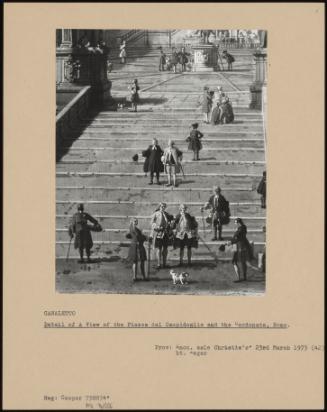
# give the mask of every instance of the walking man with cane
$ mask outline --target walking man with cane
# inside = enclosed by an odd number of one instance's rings
[[[79,249],[80,258],[79,263],[84,263],[84,249],[86,252],[87,258],[87,262],[90,263],[91,261],[90,256],[93,243],[91,234],[91,230],[96,231],[101,231],[102,229],[98,221],[89,214],[84,211],[84,204],[79,204],[77,208],[78,211],[72,216],[68,231],[71,241],[75,235],[74,245],[75,249]],[[87,224],[89,220],[93,225],[93,226]]]
[[[207,222],[212,224],[213,234],[212,241],[223,240],[222,235],[222,226],[229,223],[230,213],[229,207],[229,203],[221,193],[221,188],[215,185],[213,189],[213,194],[201,209],[202,212],[205,209],[211,209]],[[217,230],[219,236],[217,240]]]

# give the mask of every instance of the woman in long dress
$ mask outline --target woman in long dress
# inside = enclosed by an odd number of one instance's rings
[[[140,88],[138,84],[138,80],[136,79],[135,79],[132,84],[130,88],[131,92],[130,99],[131,103],[132,111],[137,112],[137,106],[140,100],[138,92],[139,92]]]
[[[202,105],[202,111],[204,115],[204,123],[209,123],[209,114],[211,110],[212,104],[212,99],[211,95],[207,86],[205,86],[204,89]]]
[[[121,60],[121,63],[124,64],[126,63],[126,59],[127,55],[126,50],[126,41],[122,41],[124,42],[120,45],[120,52],[119,56]]]
[[[147,238],[138,227],[138,220],[135,218],[133,218],[130,223],[129,233],[125,236],[131,240],[131,244],[129,249],[128,260],[132,262],[133,281],[137,281],[137,276],[138,264],[139,262],[143,280],[147,280],[145,273],[145,261],[147,260],[146,251],[144,246],[144,242],[148,239]]]

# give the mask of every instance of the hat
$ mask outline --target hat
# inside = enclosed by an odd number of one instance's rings
[[[84,205],[82,204],[78,204],[77,209],[79,211],[83,211],[84,209]]]
[[[191,126],[195,128],[196,128],[200,125],[197,123],[193,123]]]
[[[219,90],[223,90],[222,86],[217,86],[218,91]]]
[[[223,244],[219,246],[219,251],[224,252],[225,252],[225,244]]]
[[[132,158],[133,161],[137,162],[138,160],[138,154],[135,154]]]

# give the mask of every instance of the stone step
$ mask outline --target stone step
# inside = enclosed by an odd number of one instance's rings
[[[265,161],[265,153],[263,148],[244,148],[238,147],[228,148],[206,147],[206,146],[200,151],[202,160],[233,161]],[[66,146],[62,148],[63,152],[69,152],[70,154],[77,153],[81,153],[85,152],[91,154],[93,151],[97,153],[97,158],[101,159],[112,160],[120,159],[123,160],[131,160],[134,154],[138,154],[140,159],[143,150],[147,147],[125,147],[117,148],[100,146],[102,147],[92,146],[84,147],[77,141],[70,146]],[[182,146],[178,148],[183,151],[183,160],[192,160],[193,156],[192,152],[187,151],[187,147]],[[59,163],[57,167],[61,167]],[[96,169],[97,165],[94,166]]]
[[[159,204],[139,205],[134,206],[128,203],[122,203],[118,205],[107,200],[108,199],[100,200],[85,201],[83,198],[75,198],[66,202],[62,201],[58,201],[56,204],[56,215],[70,215],[76,212],[77,205],[84,202],[85,210],[93,215],[107,215],[114,216],[118,215],[131,216],[150,216]],[[236,216],[261,217],[265,217],[265,209],[261,208],[260,200],[256,201],[252,201],[234,202],[230,201],[230,209],[231,215]],[[200,205],[190,207],[190,211],[196,215],[200,214]],[[177,212],[178,206],[171,207],[171,213]],[[167,207],[167,211],[169,212],[170,208]],[[204,202],[209,198],[205,198]]]
[[[106,185],[100,186],[98,180],[96,186],[85,186],[82,178],[78,183],[71,179],[60,179],[61,183],[67,183],[63,180],[68,180],[68,184],[73,182],[74,186],[59,186],[57,181],[56,194],[57,201],[65,201],[71,203],[71,199],[79,199],[83,202],[95,200],[110,200],[111,203],[108,202],[108,207],[112,207],[115,215],[120,208],[122,202],[130,202],[131,210],[136,208],[136,210],[143,209],[150,201],[151,205],[150,211],[161,201],[167,202],[168,205],[184,203],[188,205],[195,202],[196,208],[200,208],[200,205],[207,201],[212,193],[212,187],[194,187],[187,189],[182,187],[170,189],[164,186],[152,185],[148,185],[137,187],[129,187],[119,186],[115,187]],[[245,186],[232,188],[222,186],[222,190],[226,198],[231,202],[247,202],[252,201],[259,202],[260,197],[257,193],[255,188]]]
[[[92,170],[92,171],[118,173],[143,173],[143,163],[144,159],[138,162],[128,161],[104,160],[95,157],[94,152],[92,154],[86,154],[83,159],[76,159],[76,156],[66,155],[60,162],[57,167],[57,171],[74,172],[86,172]],[[192,173],[207,173],[219,171],[219,173],[260,174],[265,170],[265,162],[262,161],[257,163],[253,162],[244,163],[238,162],[222,162],[206,160],[202,160],[198,161],[184,161],[185,171],[192,171]]]
[[[140,118],[136,119],[130,118],[126,118],[126,119],[122,116],[121,118],[103,119],[94,119],[91,124],[88,122],[82,122],[81,125],[92,127],[107,127],[114,126],[134,126],[136,122],[140,126],[147,126],[152,127],[154,126],[158,128],[163,127],[176,127],[180,128],[182,126],[186,127],[190,127],[190,123],[194,120],[186,119],[152,119]],[[262,125],[262,121],[261,118],[252,118],[250,119],[243,116],[241,117],[237,117],[236,120],[231,124],[233,125],[246,124],[250,126],[255,126]],[[208,125],[202,124],[202,128],[208,129]],[[219,126],[229,126],[224,124]],[[200,124],[201,121],[197,119]],[[209,125],[213,128],[215,126]]]
[[[107,228],[121,230],[127,230],[131,217],[137,216],[137,210],[136,214],[127,216],[115,215],[116,214],[108,215],[93,215],[101,224],[103,228]],[[266,223],[265,217],[248,217],[238,216],[241,217],[249,230],[256,229],[258,233],[263,230]],[[56,215],[56,228],[64,228],[66,231],[69,226],[71,218],[71,215]],[[148,215],[138,216],[139,227],[143,229],[149,229],[151,214]],[[202,216],[196,208],[191,206],[189,209],[193,214],[194,212],[200,228],[203,234],[203,223]],[[178,211],[178,207],[174,206],[169,206],[169,212],[175,215]],[[205,230],[211,230],[211,226],[205,222],[204,223]],[[231,216],[231,222],[228,227],[233,227],[233,221],[237,216]],[[204,219],[207,215],[207,210],[204,216]],[[154,208],[150,211],[153,212]]]
[[[251,175],[242,175],[210,174],[196,174],[186,173],[184,180],[179,174],[177,177],[177,184],[182,187],[187,188],[196,186],[211,187],[218,183],[223,186],[236,187],[251,187],[255,185],[258,185],[262,176],[261,174]],[[148,183],[148,178],[145,178],[144,173],[136,175],[124,174],[113,174],[97,172],[73,172],[69,174],[68,172],[56,172],[57,184],[61,185],[64,179],[70,179],[70,185],[77,184],[79,183],[78,177],[84,180],[84,185],[92,185],[95,181],[100,184],[98,177],[107,177],[107,184],[111,186],[142,186]]]
[[[93,232],[92,235],[93,241],[97,242],[110,241],[116,241],[125,242],[129,240],[126,237],[126,235],[129,231],[129,220],[126,220],[125,225],[121,228],[115,229],[109,228],[111,229],[103,228],[103,232]],[[247,236],[249,240],[256,242],[265,242],[265,235],[262,231],[262,229],[248,229]],[[56,229],[56,242],[65,241],[69,240],[67,228],[62,227]],[[199,234],[206,243],[212,240],[213,234],[211,228],[210,228],[203,231],[203,229],[199,229]],[[232,238],[232,237],[235,232],[235,228],[233,227],[229,228],[227,224],[223,229],[223,238],[227,240]],[[148,236],[150,234],[149,223],[144,229],[142,226],[143,233]]]
[[[91,257],[94,259],[109,258],[119,258],[126,259],[128,255],[129,245],[128,241],[120,242],[122,241],[112,241],[104,242],[100,241],[94,243]],[[200,240],[198,249],[193,249],[193,255],[192,257],[193,261],[217,261],[231,260],[234,252],[229,248],[224,252],[220,252],[218,247],[225,242],[206,242],[206,247]],[[56,242],[56,258],[66,258],[69,245],[69,241],[64,241]],[[179,261],[179,249],[175,250],[171,247],[168,248],[168,262]],[[265,242],[254,242],[254,251],[255,257],[260,252],[262,252],[265,246]],[[78,255],[77,251],[71,246],[69,257],[77,259]],[[151,249],[151,260],[152,264],[155,264],[155,254]]]
[[[77,199],[92,209],[103,210],[106,216],[119,216],[122,214],[125,216],[132,216],[136,215],[145,216],[150,216],[158,206],[159,202],[163,200],[151,199],[147,201],[114,201],[104,195],[100,195],[96,200],[90,198],[84,195],[78,193],[79,197]],[[167,210],[172,214],[177,214],[179,209],[179,205],[183,203],[188,206],[190,213],[201,215],[201,208],[209,198],[207,197],[203,197],[202,201],[194,202],[187,199],[177,199],[173,202],[167,202]],[[254,197],[251,199],[238,200],[234,201],[228,194],[228,199],[230,203],[230,207],[231,211],[237,211],[236,216],[240,215],[239,210],[242,209],[251,211],[259,209],[257,207],[260,203],[260,199]],[[58,215],[63,215],[69,211],[77,207],[78,202],[70,199],[64,198],[61,197],[56,199],[56,207]],[[204,211],[205,217],[210,211]],[[261,211],[258,217],[262,217],[263,212]],[[253,215],[249,216],[253,218]]]
[[[127,147],[139,149],[141,142],[144,142],[144,151],[151,142],[150,138],[139,138],[123,136],[119,137],[118,136],[112,137],[102,136],[93,138],[81,136],[76,142],[76,145],[78,142],[78,147],[86,147],[84,148],[96,147],[98,144],[100,147],[117,148],[126,146]],[[257,148],[264,149],[264,138],[250,139],[233,139],[203,138],[201,140],[203,147],[208,149],[217,147],[222,148],[252,148],[252,149]],[[175,144],[183,151],[187,150],[188,144],[186,141],[187,133],[185,133],[182,139],[174,139]],[[76,140],[68,139],[63,140],[65,145],[68,145]],[[167,144],[168,136],[162,141]]]
[[[188,119],[191,122],[200,122],[204,119],[200,116],[200,112],[195,119],[194,113],[187,112],[183,114],[181,120],[181,113],[167,112],[163,112],[159,114],[158,111],[138,112],[119,111],[117,112],[111,112],[105,113],[101,112],[98,114],[90,117],[85,120],[91,121],[108,120],[123,120],[130,119],[134,121],[137,119],[138,120],[166,121],[183,121]],[[237,110],[234,114],[236,118],[253,119],[257,119],[262,120],[262,116],[261,112],[249,112]]]
[[[125,138],[141,140],[146,138],[147,140],[152,139],[154,133],[153,131],[141,130],[135,131],[134,128],[131,130],[120,131],[120,130],[110,131],[103,129],[93,128],[95,129],[86,129],[81,133],[80,138],[85,138],[102,139],[100,138],[114,139]],[[256,139],[260,138],[263,139],[264,131],[251,131],[253,130],[242,131],[228,130],[223,127],[216,127],[204,133],[204,140],[209,139],[216,139],[219,143],[220,139],[224,140],[229,139]],[[185,140],[185,136],[187,136],[189,131],[187,127],[181,129],[177,128],[174,132],[174,140],[179,139]],[[164,139],[165,141],[170,134],[160,129],[156,131],[155,136],[158,136],[158,139]],[[203,132],[202,127],[200,132]]]
[[[102,122],[82,123],[81,125],[85,127],[87,131],[92,130],[100,130],[105,128],[108,132],[117,131],[126,131],[126,129],[130,129],[134,131],[151,130],[155,133],[161,129],[168,133],[171,133],[177,130],[185,129],[185,133],[189,132],[189,122],[172,123],[154,122],[145,122],[143,123],[138,121],[133,123],[126,121],[122,120],[118,122]],[[212,125],[201,123],[200,129],[202,133],[213,132],[217,129],[223,131],[238,131],[242,132],[247,131],[263,131],[263,125],[261,121],[255,121],[251,122],[246,120],[239,120],[229,124]]]

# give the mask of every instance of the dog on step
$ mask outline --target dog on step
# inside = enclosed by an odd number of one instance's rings
[[[170,274],[172,278],[174,286],[175,285],[179,283],[182,285],[184,285],[188,283],[187,279],[189,276],[190,275],[186,272],[184,272],[178,273],[171,269]]]

